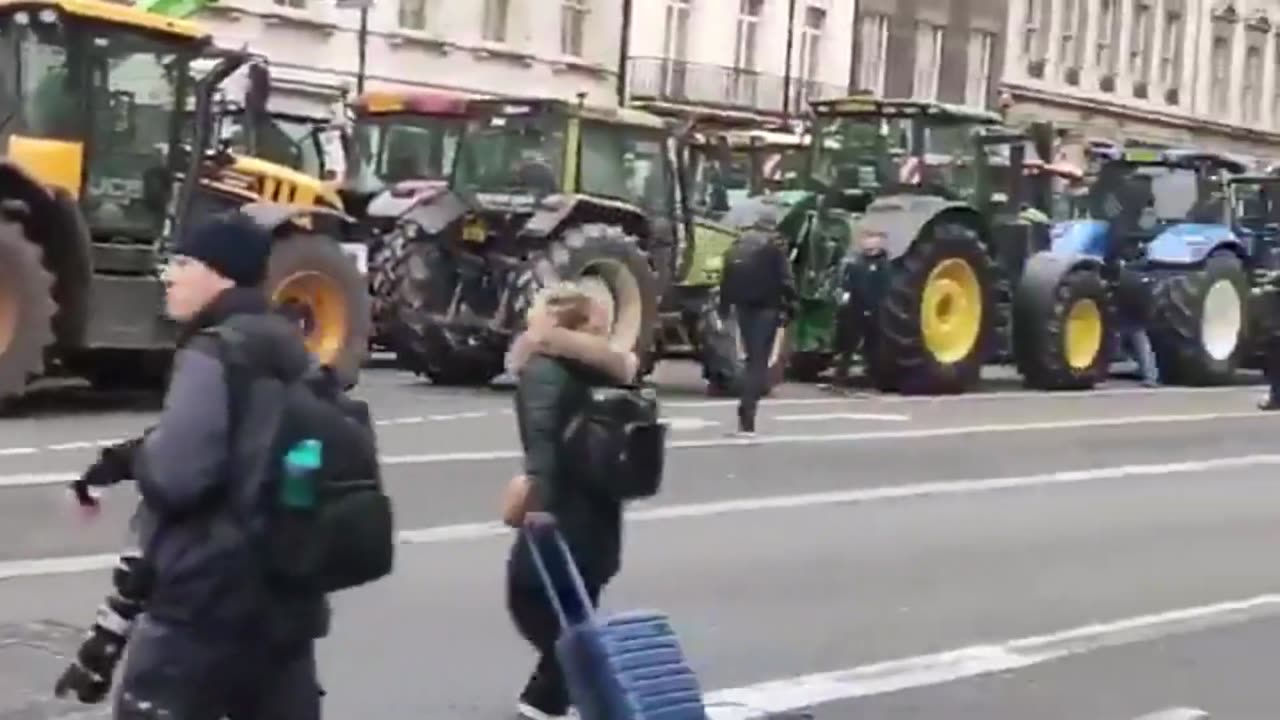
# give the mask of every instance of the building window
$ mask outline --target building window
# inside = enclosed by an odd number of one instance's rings
[[[664,64],[664,88],[666,97],[683,98],[685,90],[685,81],[687,69],[685,63],[687,59],[689,23],[691,11],[691,0],[667,0],[665,15],[663,55],[666,60]]]
[[[944,29],[940,26],[925,22],[918,22],[916,34],[916,53],[912,95],[916,98],[930,100],[936,99],[938,95],[941,57],[944,33]]]
[[[734,67],[740,70],[754,71],[758,69],[757,64],[758,42],[758,30],[762,8],[763,0],[740,0],[740,9],[737,21],[737,31]]]
[[[488,41],[497,42],[506,42],[507,36],[510,0],[485,0],[483,20],[483,38]]]
[[[968,104],[975,106],[986,106],[990,88],[995,33],[973,30],[969,36],[968,47],[966,89],[965,97]]]
[[[561,41],[561,52],[565,55],[577,57],[585,56],[584,47],[585,32],[588,13],[588,0],[562,0]]]
[[[303,10],[306,10],[306,0],[274,0],[275,4],[280,7]]]
[[[1042,29],[1042,0],[1025,0],[1025,18],[1022,42],[1022,55],[1027,58],[1032,59],[1038,58],[1039,39]]]
[[[1130,29],[1131,34],[1130,41],[1129,72],[1135,83],[1147,83],[1150,79],[1150,53],[1153,29],[1152,24],[1152,8],[1148,0],[1135,0]]]
[[[859,89],[878,95],[883,95],[885,91],[887,54],[889,31],[889,16],[881,14],[867,14],[862,17],[859,24],[859,48],[858,67]]]
[[[1174,11],[1166,13],[1164,20],[1159,77],[1160,83],[1167,89],[1175,89],[1179,85],[1181,70],[1181,65],[1183,25],[1181,13]]]
[[[1273,126],[1280,127],[1280,41],[1274,44],[1274,53],[1273,57],[1274,73],[1273,83],[1275,83],[1272,89],[1273,98],[1272,103],[1272,122]]]
[[[1224,115],[1228,113],[1229,103],[1229,79],[1230,41],[1224,37],[1215,37],[1212,44],[1211,63],[1211,91],[1212,105],[1216,112]]]
[[[1077,29],[1083,26],[1080,21],[1084,3],[1080,0],[1063,0],[1062,9],[1062,34],[1059,39],[1058,52],[1058,63],[1062,73],[1071,68],[1080,68],[1080,42],[1081,34]]]
[[[1114,0],[1100,0],[1095,59],[1095,66],[1102,75],[1114,75],[1117,68],[1116,48],[1117,44],[1119,18]]]
[[[1244,72],[1241,95],[1241,99],[1243,107],[1244,123],[1248,125],[1255,125],[1261,120],[1262,82],[1262,69],[1263,65],[1262,48],[1255,45],[1247,48],[1246,52]]]
[[[805,83],[814,83],[819,75],[822,46],[822,37],[826,16],[826,11],[816,7],[807,7],[805,15],[805,20],[800,41],[800,66],[798,76]]]
[[[421,31],[426,29],[426,10],[427,0],[399,0],[398,24],[401,28]]]

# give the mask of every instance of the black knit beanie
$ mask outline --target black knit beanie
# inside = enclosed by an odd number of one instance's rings
[[[194,227],[191,232],[177,242],[173,253],[199,260],[240,287],[259,287],[265,280],[272,243],[270,234],[241,213],[214,216]]]

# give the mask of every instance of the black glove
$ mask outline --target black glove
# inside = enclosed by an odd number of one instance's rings
[[[97,505],[97,501],[89,492],[89,487],[103,487],[110,486],[131,478],[133,473],[134,457],[146,436],[146,435],[105,448],[100,453],[99,459],[92,464],[79,479],[73,482],[71,486],[78,502],[83,506],[92,507]]]
[[[95,624],[89,636],[79,648],[76,659],[63,673],[56,682],[54,690],[55,696],[64,698],[73,693],[80,703],[91,704],[103,701],[109,693],[112,685],[112,677],[125,645],[125,638]]]

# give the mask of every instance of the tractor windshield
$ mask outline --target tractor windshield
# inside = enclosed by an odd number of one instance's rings
[[[1089,215],[1096,219],[1110,220],[1129,215],[1133,216],[1141,228],[1150,229],[1159,224],[1174,222],[1219,223],[1225,219],[1226,199],[1221,179],[1215,175],[1198,173],[1195,169],[1169,165],[1140,164],[1113,160],[1103,165],[1090,191]]]
[[[520,115],[485,115],[468,120],[463,141],[458,150],[454,167],[454,189],[477,195],[532,195],[535,199],[560,192],[563,176],[565,148],[564,120],[535,114]]]
[[[82,133],[82,105],[78,90],[69,74],[68,52],[63,27],[48,14],[21,11],[0,16],[0,140],[14,134],[45,139],[78,140]]]
[[[905,161],[906,139],[877,116],[853,116],[829,119],[815,127],[815,140],[813,149],[813,177],[825,185],[859,189],[874,192],[886,185],[897,175],[899,166]]]
[[[397,183],[409,180],[444,181],[452,169],[465,122],[462,118],[454,116],[430,116],[402,114],[362,116],[355,125],[353,155],[348,161],[347,180],[352,184],[362,186]]]
[[[1280,178],[1272,181],[1245,181],[1232,183],[1230,187],[1232,214],[1236,225],[1249,230],[1262,231],[1269,225],[1280,223]]]
[[[182,131],[190,56],[170,43],[137,32],[90,32],[89,43],[91,142],[84,202],[92,227],[142,237],[156,237],[162,228],[167,197],[172,181],[171,151]]]
[[[666,135],[661,131],[583,120],[581,134],[580,189],[582,193],[608,197],[635,205],[655,214],[669,215],[673,207],[673,182]]]
[[[323,177],[329,166],[322,137],[325,126],[321,121],[300,117],[273,116],[266,118],[265,127],[259,128],[255,156],[263,160],[296,170],[307,175],[319,178]],[[247,114],[237,109],[224,115],[223,136],[238,150],[246,147],[244,125]]]

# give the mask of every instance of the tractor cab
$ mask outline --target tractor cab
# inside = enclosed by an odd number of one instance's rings
[[[4,157],[38,181],[64,192],[78,203],[93,237],[152,240],[163,235],[176,177],[186,170],[187,158],[182,141],[192,117],[186,112],[194,90],[190,64],[210,49],[210,38],[191,23],[124,11],[109,3],[86,0],[31,2],[0,0],[0,143]]]
[[[1200,246],[1230,240],[1230,176],[1244,173],[1247,167],[1237,159],[1211,152],[1184,150],[1161,150],[1100,145],[1090,148],[1090,161],[1095,171],[1084,202],[1087,218],[1059,224],[1053,231],[1053,244],[1060,252],[1069,246],[1074,251],[1104,259],[1133,261],[1147,256],[1156,241],[1169,245],[1158,252],[1198,255]]]
[[[1268,256],[1280,254],[1277,242],[1280,238],[1280,174],[1260,174],[1256,175],[1238,175],[1228,180],[1230,226],[1251,246],[1250,255],[1255,257],[1264,254]]]
[[[351,133],[346,142],[348,160],[341,192],[349,212],[358,217],[394,218],[413,204],[433,195],[445,187],[466,121],[467,98],[460,95],[437,92],[402,93],[378,91],[362,94],[351,105],[353,120]]]

